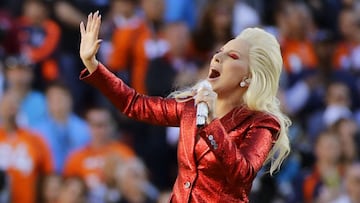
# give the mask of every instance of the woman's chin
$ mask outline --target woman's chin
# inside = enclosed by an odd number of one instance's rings
[[[217,92],[218,88],[218,83],[217,82],[213,80],[214,81],[209,81],[209,82],[211,85],[213,91],[216,92]]]

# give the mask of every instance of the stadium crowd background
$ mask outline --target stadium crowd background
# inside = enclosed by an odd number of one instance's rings
[[[0,182],[0,202],[30,203],[125,202],[133,203],[152,202],[167,202],[176,174],[176,145],[178,137],[178,129],[152,126],[127,119],[122,115],[97,91],[79,80],[80,71],[84,68],[79,57],[79,23],[86,20],[86,15],[99,9],[102,16],[102,24],[100,36],[103,40],[98,58],[111,70],[139,92],[151,95],[166,96],[176,89],[186,87],[207,76],[209,60],[216,50],[247,27],[259,26],[274,34],[280,42],[284,63],[284,68],[279,94],[285,112],[291,117],[293,123],[289,133],[292,151],[279,173],[270,178],[266,165],[254,181],[250,202],[269,203],[331,202],[335,203],[360,202],[360,133],[360,2],[352,0],[156,0],[1,0],[0,5]]]

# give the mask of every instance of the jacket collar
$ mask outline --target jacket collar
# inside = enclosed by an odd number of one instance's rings
[[[220,120],[226,131],[227,132],[229,132],[238,126],[249,118],[255,114],[255,112],[249,109],[244,105],[238,107],[236,107],[233,109],[220,119]]]

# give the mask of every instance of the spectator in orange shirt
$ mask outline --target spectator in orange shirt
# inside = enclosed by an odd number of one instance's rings
[[[335,199],[340,193],[342,174],[343,171],[340,162],[341,154],[342,150],[339,138],[334,132],[330,131],[324,131],[319,135],[315,145],[314,151],[316,159],[313,169],[309,175],[305,177],[303,184],[303,199],[305,203],[318,202],[330,202],[331,199]]]
[[[317,64],[317,60],[313,45],[309,39],[309,35],[312,30],[312,20],[308,8],[305,4],[298,2],[286,1],[279,5],[280,9],[276,15],[276,23],[279,28],[280,41],[281,47],[285,70],[290,74],[296,74],[301,72],[306,69],[316,68]]]
[[[99,49],[100,58],[103,58],[106,64],[114,71],[119,72],[125,76],[123,78],[127,81],[129,80],[127,71],[128,72],[131,65],[131,58],[133,46],[133,42],[137,40],[138,34],[137,34],[141,29],[144,23],[140,16],[136,14],[137,4],[135,0],[112,0],[111,3],[110,10],[108,14],[103,21],[103,28],[100,32],[100,35],[103,40],[102,44],[105,45]]]
[[[48,17],[48,8],[46,3],[41,0],[28,0],[24,3],[23,12],[23,16],[18,21],[20,30],[19,35],[20,45],[21,51],[31,62],[37,66],[37,72],[36,76],[41,76],[35,81],[38,88],[44,88],[44,81],[51,81],[58,78],[59,74],[56,57],[56,52],[60,39],[61,31],[57,23]]]
[[[103,174],[105,160],[110,156],[116,156],[122,159],[126,159],[134,156],[134,152],[128,147],[120,142],[112,140],[115,134],[115,124],[111,113],[108,109],[101,107],[91,107],[86,113],[85,117],[90,127],[91,139],[90,143],[85,147],[78,150],[69,156],[65,166],[64,174],[66,177],[77,176],[85,180],[85,182],[90,191],[90,202],[103,202],[106,192],[106,188]]]
[[[11,203],[33,203],[38,202],[37,194],[39,194],[41,179],[53,170],[52,162],[49,149],[45,142],[38,136],[37,136],[28,130],[18,127],[16,123],[16,116],[19,106],[19,97],[16,91],[6,91],[0,103],[0,115],[1,119],[0,136],[0,168],[6,171],[10,178],[10,187]]]
[[[345,8],[341,10],[339,17],[339,29],[342,36],[342,40],[338,44],[336,47],[333,59],[333,63],[334,67],[348,71],[352,69],[353,70],[357,70],[357,72],[360,72],[360,63],[359,59],[360,55],[360,29],[359,20],[360,16],[355,9],[350,7],[351,8]]]
[[[140,93],[146,93],[147,89],[145,83],[145,79],[149,60],[162,56],[167,52],[168,48],[167,42],[162,37],[163,22],[164,0],[141,0],[141,4],[140,4],[144,14],[143,18],[140,22],[136,22],[137,26],[131,25],[135,27],[128,26],[120,32],[115,31],[113,38],[114,46],[113,53],[110,54],[109,63],[110,67],[114,70],[119,70],[127,68],[130,76],[129,81],[131,86]],[[119,56],[120,53],[123,56]]]

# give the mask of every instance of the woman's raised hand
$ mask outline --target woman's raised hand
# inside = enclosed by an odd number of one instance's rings
[[[99,31],[100,29],[101,19],[101,15],[99,15],[99,11],[96,11],[93,15],[91,12],[88,16],[86,27],[82,21],[80,24],[81,41],[80,46],[80,56],[82,60],[82,61],[90,73],[94,72],[98,66],[98,62],[96,58],[96,54],[100,46],[100,44],[102,40],[98,38]]]

